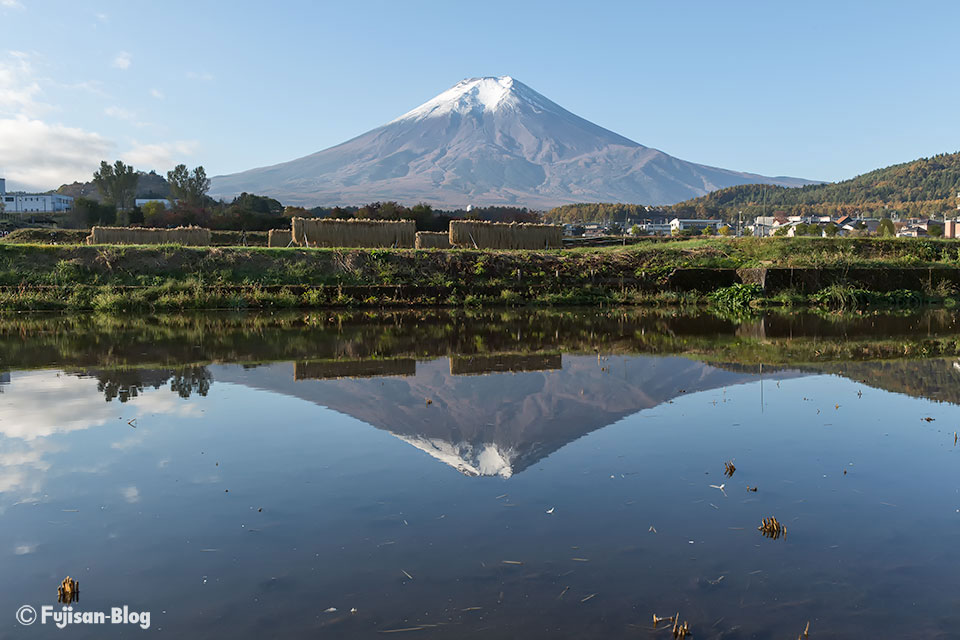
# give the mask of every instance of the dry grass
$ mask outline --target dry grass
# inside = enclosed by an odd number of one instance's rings
[[[293,242],[300,246],[321,247],[394,248],[413,248],[415,243],[416,227],[414,221],[408,220],[399,221],[320,219],[293,218],[292,222]]]
[[[160,244],[177,244],[185,246],[208,246],[212,243],[210,230],[197,227],[180,227],[172,229],[145,228],[106,227],[94,226],[86,240],[86,244],[122,244],[137,245]]]
[[[450,223],[449,239],[452,246],[463,248],[492,249],[556,249],[562,247],[563,227],[558,225],[524,224],[513,223],[509,224],[478,221],[455,220]]]
[[[425,249],[432,248],[447,249],[452,248],[449,238],[449,233],[445,232],[429,232],[424,231],[416,233],[416,238],[415,247],[418,249]]]

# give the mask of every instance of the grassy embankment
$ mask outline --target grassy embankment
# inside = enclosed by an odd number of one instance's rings
[[[960,242],[950,240],[777,238],[773,239],[708,239],[642,244],[625,247],[567,249],[558,251],[395,250],[144,246],[97,246],[0,243],[0,310],[81,310],[214,309],[377,306],[627,304],[710,304],[734,313],[762,306],[814,305],[823,307],[953,305],[959,279]],[[767,275],[765,285],[754,284],[766,271],[793,269],[808,275],[828,274],[830,278],[792,282]],[[885,286],[899,280],[916,284],[904,291]]]

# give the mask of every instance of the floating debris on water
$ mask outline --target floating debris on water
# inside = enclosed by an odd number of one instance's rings
[[[588,595],[581,600],[581,603],[584,603],[592,599],[598,595],[597,593],[593,593],[589,595]]]
[[[808,638],[809,636],[810,621],[807,621],[806,626],[802,634],[798,635],[798,640],[803,640]]]
[[[786,527],[773,516],[769,518],[765,518],[762,523],[758,528],[764,536],[775,540],[786,534]]]
[[[414,579],[412,575],[411,575],[407,572],[405,570],[401,569],[401,571],[408,579],[412,580]]]
[[[747,491],[750,492],[756,492],[758,491],[758,487],[754,486],[755,487],[750,487],[748,484],[747,489]]]
[[[509,560],[504,560],[503,559],[502,564],[515,565],[523,565],[523,561]]]
[[[74,580],[67,576],[58,587],[58,602],[61,602],[65,604],[70,604],[75,601],[79,602],[79,585],[78,581]]]
[[[548,514],[550,514],[554,513],[555,507],[551,507],[550,509],[545,512]]]
[[[729,478],[733,476],[736,470],[733,459],[724,463],[724,475]]]

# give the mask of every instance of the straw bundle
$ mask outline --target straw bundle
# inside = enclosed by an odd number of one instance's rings
[[[416,242],[415,246],[417,249],[438,248],[447,249],[452,248],[449,239],[449,232],[416,232]]]
[[[497,223],[478,221],[456,220],[450,222],[449,236],[451,244],[456,247],[487,249],[545,249],[562,247],[563,228],[559,225],[504,223]]]
[[[287,229],[270,229],[268,233],[268,247],[286,247],[290,245],[292,236],[291,231]]]
[[[170,229],[146,228],[104,227],[94,226],[86,240],[86,244],[178,244],[188,246],[209,246],[211,242],[211,232],[207,229],[196,227],[181,227]]]
[[[449,366],[451,375],[475,375],[491,373],[556,370],[562,369],[562,354],[492,354],[490,355],[456,356],[450,357]]]
[[[366,360],[332,361],[306,362],[294,362],[294,380],[380,377],[389,376],[413,376],[416,372],[416,360],[404,358],[400,359]]]
[[[416,230],[415,222],[411,220],[395,221],[368,220],[316,219],[293,218],[292,223],[293,240],[295,244],[319,247],[397,247],[414,248]]]

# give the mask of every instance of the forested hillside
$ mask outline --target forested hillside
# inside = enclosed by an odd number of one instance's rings
[[[955,211],[957,206],[957,193],[960,189],[960,153],[938,155],[880,169],[838,183],[827,183],[788,188],[761,184],[739,185],[715,191],[707,195],[670,206],[650,208],[636,205],[612,204],[580,204],[558,207],[546,213],[547,220],[559,222],[575,222],[619,219],[626,215],[633,217],[682,217],[735,219],[741,210],[746,217],[773,213],[822,215],[859,214],[887,217],[896,214],[901,216],[940,217],[946,212]]]

